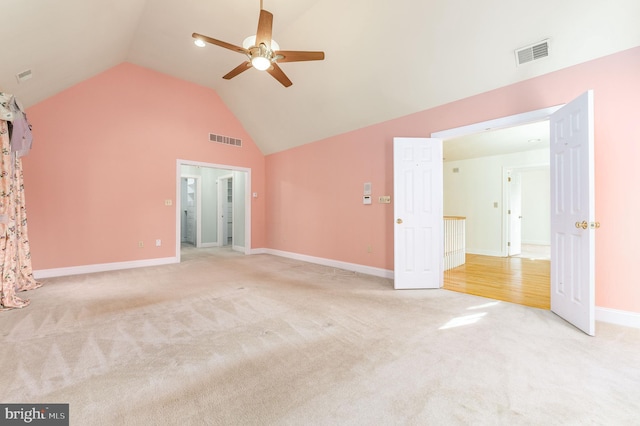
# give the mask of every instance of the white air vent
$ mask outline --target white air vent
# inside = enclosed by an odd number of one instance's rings
[[[517,50],[515,52],[517,64],[518,66],[532,61],[544,58],[549,56],[549,40],[547,39],[529,46],[524,47]]]
[[[241,147],[242,145],[242,140],[240,139],[230,137],[221,135],[217,135],[210,132],[209,136],[209,140],[212,142],[222,143],[224,144],[237,146]]]
[[[17,74],[16,75],[16,76],[18,83],[21,83],[32,78],[32,71],[33,70],[30,69],[26,70]]]

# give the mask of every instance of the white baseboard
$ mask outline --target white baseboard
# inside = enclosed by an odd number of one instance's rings
[[[499,257],[503,257],[504,255],[503,253],[499,251],[485,250],[476,250],[467,248],[466,250],[466,254],[471,254],[488,256]]]
[[[634,328],[640,328],[640,313],[619,310],[601,307],[595,307],[595,320]]]
[[[523,240],[522,239],[521,244],[528,245],[535,245],[550,246],[550,241],[537,240]]]
[[[38,270],[33,270],[34,278],[37,279],[41,279],[57,277],[92,273],[128,269],[143,267],[164,265],[178,263],[177,257],[169,257],[167,258],[162,258],[134,261],[119,262],[111,263],[88,265],[61,268]]]
[[[393,279],[394,277],[394,272],[390,270],[345,262],[294,253],[271,249],[259,249],[261,253],[274,255],[321,265],[326,266],[333,267],[350,271],[374,276]],[[258,254],[258,250],[252,250],[252,253]]]

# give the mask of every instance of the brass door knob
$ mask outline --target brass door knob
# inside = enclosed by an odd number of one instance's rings
[[[589,226],[587,222],[585,221],[581,221],[583,222],[577,222],[575,223],[575,227],[578,228],[587,229],[588,225]]]
[[[591,221],[590,226],[592,229],[596,229],[600,228],[600,222],[592,222]]]
[[[403,222],[404,221],[400,218],[398,218],[396,222],[398,224],[402,224]]]

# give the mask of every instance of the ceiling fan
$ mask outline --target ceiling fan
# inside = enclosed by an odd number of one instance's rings
[[[324,60],[324,51],[294,51],[280,50],[279,46],[272,38],[272,32],[273,14],[263,9],[261,0],[258,26],[256,35],[248,37],[243,41],[242,47],[196,33],[191,34],[196,44],[201,47],[205,46],[205,42],[244,54],[249,59],[222,77],[229,80],[252,67],[261,70],[265,70],[285,87],[289,87],[293,84],[277,63]]]

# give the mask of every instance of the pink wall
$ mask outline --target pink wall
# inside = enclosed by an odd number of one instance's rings
[[[176,160],[180,159],[252,168],[252,191],[264,193],[264,158],[242,126],[213,90],[189,83],[127,63],[123,63],[28,109],[28,117],[33,126],[34,146],[24,163],[30,239],[34,270],[159,258],[175,256],[176,207],[163,205],[166,199],[176,200]],[[265,247],[265,196],[252,200],[252,247]],[[243,148],[208,142],[209,132],[243,138]],[[162,239],[162,247],[155,247],[155,239]],[[144,248],[137,247],[140,240],[144,241]]]
[[[640,115],[640,47],[394,120],[340,135],[269,156],[266,160],[266,183],[269,200],[267,207],[267,246],[274,249],[393,270],[393,205],[377,204],[379,195],[392,195],[392,140],[394,136],[428,136],[434,132],[565,103],[589,89],[594,89],[595,109],[595,169],[596,215],[602,226],[596,235],[596,306],[640,313],[640,288],[636,275],[631,273],[636,258],[640,229],[640,198],[634,195],[640,181],[640,127],[638,119]],[[374,205],[364,206],[361,201],[364,182],[373,182]]]

